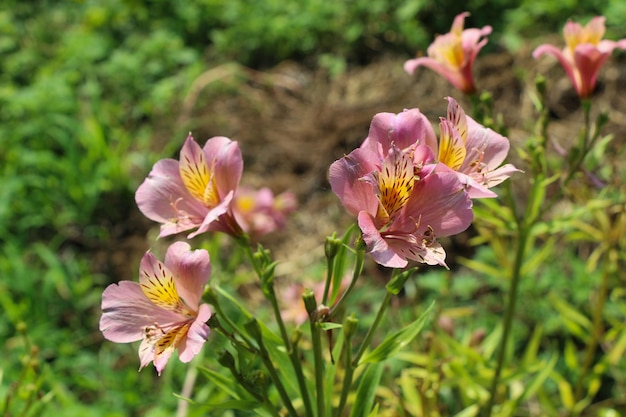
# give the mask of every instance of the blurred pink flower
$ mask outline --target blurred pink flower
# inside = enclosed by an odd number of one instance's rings
[[[588,98],[594,92],[599,71],[610,56],[615,48],[626,49],[626,38],[618,41],[603,40],[605,29],[605,16],[596,16],[584,27],[578,23],[569,21],[564,26],[563,33],[566,44],[564,50],[549,44],[543,44],[534,49],[533,56],[537,60],[542,54],[551,54],[557,58],[571,80],[580,98]]]
[[[169,235],[196,228],[196,231],[188,235],[188,239],[207,231],[220,231],[237,236],[242,232],[232,216],[231,205],[243,171],[243,159],[237,143],[225,137],[214,137],[208,140],[202,149],[189,134],[180,152],[180,162],[173,159],[164,159],[157,162],[146,179],[137,190],[135,198],[141,212],[151,220],[161,223],[160,237]]]
[[[491,26],[485,26],[480,29],[473,28],[464,30],[464,19],[470,15],[467,11],[456,16],[449,33],[437,36],[434,42],[427,48],[428,57],[419,57],[405,62],[404,68],[409,74],[413,74],[416,68],[423,65],[437,72],[448,80],[455,87],[465,93],[472,94],[476,91],[472,71],[473,64],[479,52],[486,44],[488,40],[482,37],[490,34],[492,30]]]
[[[140,370],[152,361],[159,375],[160,375],[174,349],[178,349],[181,362],[188,362],[199,353],[209,334],[209,328],[205,323],[210,317],[211,313],[208,304],[201,304],[201,298],[211,271],[209,255],[205,250],[190,251],[189,244],[182,242],[171,244],[167,251],[164,264],[155,258],[149,251],[142,257],[139,273],[139,282],[125,281],[109,285],[105,290],[102,297],[102,315],[100,321],[100,329],[106,339],[118,343],[126,343],[142,340],[139,348]]]
[[[281,290],[281,298],[282,302],[286,307],[281,309],[281,316],[284,321],[292,322],[298,325],[302,324],[309,319],[309,315],[305,307],[302,297],[303,293],[308,289],[312,291],[318,303],[318,307],[324,307],[321,303],[326,283],[323,281],[314,283],[308,282],[304,283],[300,282],[291,283]],[[338,300],[342,294],[350,284],[351,276],[347,275],[342,278],[340,285]],[[325,307],[333,307],[330,305]]]
[[[452,172],[436,172],[433,154],[426,144],[437,140],[426,119],[416,108],[394,115],[387,113],[377,114],[371,124],[369,136],[360,147],[331,165],[329,172],[329,179],[332,189],[347,210],[358,218],[358,223],[369,252],[376,262],[384,266],[402,268],[411,260],[434,265],[445,265],[445,252],[435,238],[458,233],[466,229],[473,219],[472,204],[456,174]]]
[[[255,190],[245,187],[239,187],[236,192],[233,205],[233,214],[241,228],[254,239],[282,228],[285,227],[286,217],[297,208],[297,202],[296,197],[293,193],[287,192],[275,196],[269,188],[264,187],[259,190]]]
[[[440,135],[438,147],[431,148],[437,156],[437,160],[458,174],[462,183],[466,184],[470,198],[496,197],[496,195],[490,188],[501,183],[519,170],[511,164],[500,166],[508,154],[510,145],[508,139],[492,130],[481,125],[465,114],[464,110],[460,106],[453,98],[447,96],[448,104],[447,117],[440,119]]]

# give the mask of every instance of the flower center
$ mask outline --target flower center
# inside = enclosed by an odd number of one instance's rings
[[[414,163],[410,154],[406,152],[401,152],[395,148],[391,148],[389,156],[385,160],[380,171],[372,173],[373,184],[379,201],[379,206],[377,217],[386,223],[393,219],[397,214],[407,203],[413,190],[416,179]]]
[[[216,186],[213,167],[208,164],[203,152],[193,159],[193,160],[186,156],[181,159],[180,164],[180,175],[184,185],[193,197],[203,203],[206,207],[211,208],[216,206],[219,202],[219,198]]]

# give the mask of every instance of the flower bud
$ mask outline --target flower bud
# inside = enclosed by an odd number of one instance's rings
[[[302,295],[303,300],[304,302],[305,308],[310,318],[312,318],[316,315],[317,311],[317,303],[315,299],[315,295],[310,289],[306,289]]]
[[[341,240],[337,239],[334,232],[333,235],[326,238],[324,249],[325,249],[325,255],[327,259],[333,259],[337,255],[338,251],[342,244]]]
[[[352,316],[347,317],[344,322],[343,328],[346,339],[349,340],[351,337],[356,331],[358,323],[358,319],[353,316],[355,315],[350,315]]]

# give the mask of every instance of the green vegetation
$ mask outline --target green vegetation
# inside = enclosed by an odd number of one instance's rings
[[[98,324],[101,292],[108,283],[133,277],[114,276],[100,268],[96,257],[131,231],[124,229],[134,209],[133,193],[153,162],[178,148],[178,143],[167,145],[186,126],[177,126],[178,109],[193,80],[209,67],[234,61],[253,68],[267,68],[289,59],[326,68],[335,75],[348,66],[365,64],[389,52],[410,55],[425,49],[435,34],[447,32],[459,8],[457,0],[312,0],[290,1],[205,0],[189,1],[92,0],[32,1],[5,0],[0,7],[0,236],[0,416],[20,416],[172,416],[188,368],[173,360],[162,377],[156,378],[151,368],[137,374],[136,346],[103,343]],[[534,375],[546,379],[534,361],[538,356],[554,370],[549,385],[533,390],[541,397],[568,395],[561,376],[576,373],[579,364],[573,352],[589,330],[588,296],[600,272],[593,271],[572,252],[566,252],[555,262],[536,268],[536,280],[524,282],[521,312],[523,323],[516,331],[531,341],[524,354]],[[476,331],[493,328],[500,318],[505,284],[489,273],[498,268],[494,248],[486,245],[452,283],[445,272],[432,272],[407,287],[407,315],[423,310],[436,298],[442,311],[455,315],[461,342],[450,340],[447,348],[455,358],[444,371],[451,378],[439,388],[450,415],[472,407],[473,395],[482,395],[477,385],[467,385],[467,374],[484,371],[470,342]],[[613,37],[625,37],[626,7],[621,0],[549,2],[534,0],[470,0],[466,5],[472,26],[493,25],[493,46],[505,38],[517,46],[521,37],[559,32],[567,17],[582,19],[598,14],[610,15],[608,32]],[[624,361],[618,365],[626,343],[623,327],[626,305],[623,292],[613,293],[604,320],[614,326],[607,362],[586,383],[598,385],[598,399],[626,392]],[[195,400],[215,403],[228,398],[219,388],[206,386],[195,393]],[[407,402],[417,394],[409,382],[410,369],[397,381]],[[424,357],[407,354],[397,367],[413,364],[419,371]],[[417,373],[425,384],[435,383],[437,369]],[[550,338],[545,346],[535,345],[537,331]],[[546,293],[559,298],[554,309],[546,304]],[[485,349],[493,349],[494,334],[486,334]],[[193,408],[189,415],[201,415],[207,408]],[[205,370],[203,376],[212,380],[220,378]],[[248,415],[224,410],[223,416]],[[412,320],[403,316],[397,326]],[[553,356],[562,349],[566,355]]]

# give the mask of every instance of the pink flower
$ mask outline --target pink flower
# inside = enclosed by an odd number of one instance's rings
[[[409,259],[433,265],[445,265],[445,251],[436,241],[437,237],[455,234],[465,230],[472,221],[472,204],[456,174],[449,172],[436,172],[433,154],[426,144],[436,139],[426,118],[415,108],[396,115],[385,113],[377,114],[371,124],[369,135],[360,148],[330,165],[329,178],[332,189],[347,210],[356,217],[369,252],[376,262],[384,266],[399,268],[405,267]]]
[[[501,183],[519,170],[510,164],[500,166],[508,154],[510,145],[508,139],[492,130],[481,125],[468,116],[453,98],[447,96],[448,104],[447,117],[440,120],[440,137],[438,147],[431,148],[437,156],[438,161],[457,173],[462,183],[466,184],[469,196],[473,198],[495,197],[496,195],[490,188]]]
[[[603,40],[605,29],[605,17],[596,16],[584,27],[577,23],[569,21],[565,24],[563,32],[566,47],[562,50],[553,45],[545,44],[538,46],[533,53],[535,60],[544,54],[551,54],[557,58],[571,80],[580,98],[588,98],[594,92],[599,71],[610,56],[615,48],[626,49],[626,38],[618,41]]]
[[[475,88],[472,71],[473,64],[479,52],[488,40],[482,37],[490,34],[492,29],[489,25],[479,29],[473,28],[464,30],[464,19],[470,15],[467,11],[456,16],[449,33],[437,36],[427,50],[428,56],[405,61],[404,68],[407,73],[413,74],[416,68],[422,65],[428,67],[442,75],[453,85],[464,93],[471,94],[475,93]]]
[[[243,231],[248,234],[254,239],[277,230],[283,228],[285,224],[287,215],[294,211],[297,206],[297,201],[294,193],[286,192],[275,196],[269,188],[263,188],[259,190],[255,190],[239,187],[236,192],[233,205],[233,214]]]
[[[205,323],[211,315],[208,304],[200,304],[204,288],[210,276],[211,266],[208,252],[204,250],[191,251],[188,243],[178,242],[171,245],[167,251],[164,264],[155,258],[149,251],[142,257],[139,273],[139,282],[121,281],[117,284],[111,284],[105,289],[102,299],[102,315],[100,321],[100,329],[106,339],[118,343],[126,343],[142,340],[139,348],[140,370],[152,361],[160,376],[173,350],[178,349],[181,362],[189,362],[201,349],[209,334],[209,328]]]
[[[137,190],[135,198],[141,212],[152,220],[161,223],[160,237],[169,235],[196,228],[196,231],[188,235],[188,239],[207,231],[220,231],[237,236],[242,233],[231,214],[231,205],[243,171],[243,159],[237,143],[225,137],[214,137],[208,140],[202,149],[189,134],[180,153],[180,161],[165,159],[157,162],[146,179]]]

